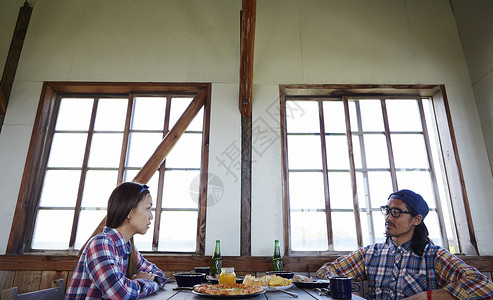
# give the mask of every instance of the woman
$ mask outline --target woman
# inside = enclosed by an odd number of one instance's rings
[[[108,201],[106,225],[102,232],[89,241],[80,258],[70,282],[64,299],[137,299],[159,290],[166,282],[163,272],[153,264],[146,260],[133,246],[133,237],[136,233],[145,234],[149,228],[153,217],[151,212],[152,200],[147,186],[131,182],[126,182],[115,188]]]

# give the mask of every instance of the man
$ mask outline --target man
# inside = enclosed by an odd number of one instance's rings
[[[493,299],[493,283],[476,269],[467,265],[461,260],[442,247],[434,245],[428,237],[428,231],[423,221],[429,211],[429,207],[420,195],[410,190],[401,190],[390,195],[386,205],[381,207],[382,213],[386,216],[385,229],[387,238],[385,242],[367,246],[323,266],[317,271],[317,276],[323,278],[339,275],[350,276],[357,280],[368,280],[369,299],[431,299],[435,300],[444,299]]]

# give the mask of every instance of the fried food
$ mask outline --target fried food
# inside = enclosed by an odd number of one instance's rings
[[[258,286],[273,286],[277,287],[282,286],[288,286],[292,284],[292,280],[291,279],[287,279],[276,275],[265,275],[258,278],[252,275],[248,274],[249,275],[246,275],[243,281],[243,284],[247,285]]]

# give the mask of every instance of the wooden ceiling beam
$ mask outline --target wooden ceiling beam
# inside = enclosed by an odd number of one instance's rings
[[[256,14],[256,0],[242,0],[241,31],[240,60],[240,74],[239,97],[239,109],[242,117],[250,117],[252,110],[252,97],[253,75],[254,49],[255,34]]]
[[[0,83],[0,115],[5,115],[8,102],[10,98],[11,91],[15,76],[23,45],[33,8],[26,1],[22,7],[20,8],[9,51],[6,59],[2,77]]]
[[[0,115],[5,115],[6,113],[6,109],[7,105],[6,100],[4,96],[3,90],[4,89],[0,88]]]

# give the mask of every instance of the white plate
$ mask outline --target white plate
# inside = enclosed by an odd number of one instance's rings
[[[276,287],[274,288],[269,286],[262,286],[265,291],[276,291],[276,289],[275,288],[277,288],[279,290],[286,290],[292,287],[293,286],[292,284],[288,286],[274,286]]]

